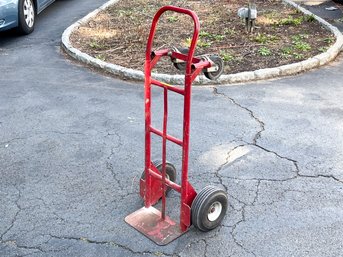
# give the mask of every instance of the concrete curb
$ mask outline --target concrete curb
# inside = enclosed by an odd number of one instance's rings
[[[306,60],[299,62],[272,68],[268,68],[252,71],[242,72],[234,74],[222,75],[218,81],[210,81],[205,76],[201,75],[195,80],[195,84],[200,84],[205,85],[212,84],[229,84],[240,83],[258,80],[263,80],[292,75],[324,65],[333,60],[339,54],[343,47],[343,35],[338,29],[319,17],[290,0],[283,0],[283,2],[292,6],[305,14],[313,16],[316,20],[333,33],[336,38],[336,42],[325,52]],[[111,0],[73,24],[64,31],[62,35],[62,47],[70,56],[86,64],[105,70],[110,73],[125,79],[144,81],[144,73],[141,71],[131,69],[121,66],[105,62],[90,56],[76,48],[74,48],[70,41],[70,36],[74,30],[77,30],[81,25],[86,23],[92,18],[97,15],[100,11],[104,10],[111,5],[119,1],[120,0]],[[184,83],[184,75],[178,75],[158,74],[154,73],[153,75],[155,79],[163,81],[167,83],[180,85]]]

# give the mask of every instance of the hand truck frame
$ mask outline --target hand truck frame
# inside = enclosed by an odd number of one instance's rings
[[[145,61],[145,169],[140,180],[140,194],[144,201],[144,207],[128,215],[124,220],[129,224],[159,245],[164,245],[169,243],[186,232],[192,224],[203,231],[208,231],[218,226],[224,217],[227,209],[227,195],[223,190],[210,186],[205,187],[198,195],[188,180],[189,145],[190,133],[191,88],[193,80],[203,71],[212,78],[220,77],[223,65],[218,59],[207,56],[194,57],[195,50],[200,30],[200,24],[196,13],[190,10],[172,6],[163,6],[154,16],[146,48]],[[152,46],[157,24],[162,14],[167,11],[176,12],[190,16],[194,23],[193,35],[189,50],[185,53],[176,49],[164,49],[152,52]],[[183,88],[170,85],[153,79],[151,71],[162,56],[169,56],[177,68],[181,68],[181,63],[185,63],[185,83]],[[168,90],[184,96],[183,131],[183,139],[181,140],[167,133],[168,107]],[[163,88],[164,96],[164,104],[163,127],[162,131],[153,127],[151,123],[151,85]],[[167,140],[182,147],[182,160],[181,185],[175,184],[176,171],[174,166],[166,160]],[[172,188],[181,194],[180,219],[179,223],[166,216],[166,193]],[[151,162],[151,133],[162,137],[162,162]],[[160,211],[153,207],[162,197],[162,207]]]

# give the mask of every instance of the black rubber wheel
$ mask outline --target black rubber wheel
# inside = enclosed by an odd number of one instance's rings
[[[167,177],[170,181],[175,182],[176,180],[176,170],[173,164],[166,162],[166,179]],[[162,172],[162,162],[160,161],[153,161],[153,165],[161,172]],[[141,178],[145,180],[145,172],[143,171]],[[171,189],[170,187],[167,187],[166,193],[168,193]]]
[[[204,75],[209,79],[211,80],[215,80],[219,78],[222,73],[224,69],[224,65],[223,61],[220,57],[216,55],[211,55],[213,56],[210,56],[211,61],[215,62],[214,63],[218,68],[218,70],[213,72],[208,72],[204,71]]]
[[[181,71],[184,71],[186,67],[186,62],[182,62],[178,63],[173,62],[174,67]],[[181,53],[186,55],[187,53],[188,55],[189,49],[187,48],[178,48],[178,51]]]
[[[19,33],[26,35],[32,33],[34,29],[36,15],[35,8],[33,0],[19,0],[18,7],[18,29]]]
[[[223,190],[213,186],[207,186],[201,190],[194,200],[191,207],[192,224],[197,228],[202,231],[208,231],[213,229],[217,227],[222,221],[226,213],[228,205],[228,198],[226,192]]]

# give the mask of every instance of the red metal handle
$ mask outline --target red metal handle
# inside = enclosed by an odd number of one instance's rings
[[[187,75],[191,74],[191,66],[199,34],[200,28],[199,18],[198,17],[195,12],[194,12],[190,10],[178,7],[172,6],[164,6],[158,10],[153,19],[147,44],[146,51],[146,62],[145,71],[147,76],[147,72],[151,72],[150,68],[151,58],[152,46],[157,24],[160,17],[163,13],[167,11],[171,11],[188,15],[193,19],[194,23],[194,28],[193,35],[191,43],[188,54],[188,58],[186,66],[186,73]]]

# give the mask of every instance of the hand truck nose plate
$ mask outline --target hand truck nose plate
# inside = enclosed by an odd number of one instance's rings
[[[163,219],[160,211],[153,207],[146,208],[144,207],[128,215],[125,219],[126,222],[158,245],[166,245],[186,232],[186,231],[182,232],[179,224],[167,216]]]

